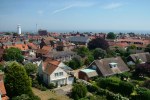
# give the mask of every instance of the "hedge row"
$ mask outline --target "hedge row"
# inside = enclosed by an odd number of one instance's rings
[[[118,94],[114,94],[114,93],[109,91],[105,89],[103,89],[93,85],[92,86],[88,85],[87,88],[89,92],[95,92],[97,95],[106,96],[107,100],[129,100],[128,98],[121,96],[123,95]]]

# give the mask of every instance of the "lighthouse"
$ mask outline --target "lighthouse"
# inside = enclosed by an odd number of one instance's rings
[[[17,27],[17,31],[20,36],[21,33],[21,25],[18,24]]]

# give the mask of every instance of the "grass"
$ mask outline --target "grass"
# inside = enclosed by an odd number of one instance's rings
[[[57,94],[52,91],[48,90],[44,91],[39,90],[35,88],[32,88],[32,90],[34,93],[36,95],[42,99],[40,100],[47,100],[51,98],[53,98],[57,100],[70,100],[69,97],[62,95]]]

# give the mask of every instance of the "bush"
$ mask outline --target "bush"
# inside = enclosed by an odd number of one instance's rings
[[[130,96],[130,95],[133,91],[134,87],[133,84],[132,84],[128,82],[123,82],[123,81],[119,83],[119,89],[121,90],[118,92],[125,96]]]
[[[114,92],[118,92],[119,90],[119,81],[114,80],[106,78],[102,78],[104,79],[100,79],[97,83],[99,84],[97,85],[104,89],[107,89]]]
[[[121,81],[115,78],[101,78],[103,79],[99,79],[97,82],[98,86],[99,86],[104,89],[106,89],[113,92],[118,93],[120,93],[125,96],[129,96],[133,91],[134,87],[132,84],[127,82]]]
[[[145,88],[140,88],[142,87],[136,89],[138,95],[134,96],[134,100],[136,97],[136,100],[150,100],[150,90]]]
[[[104,89],[99,88],[97,92],[98,95],[106,96],[107,100],[130,100],[128,98],[121,96],[123,95],[118,94],[114,94],[114,93]]]
[[[144,81],[145,82],[141,85],[143,86],[149,89],[150,89],[150,80],[148,80]]]
[[[87,89],[85,85],[80,83],[76,84],[73,85],[72,94],[72,98],[74,98],[74,100],[79,100],[77,99],[81,98],[85,97],[87,93]]]
[[[49,89],[57,88],[56,87],[54,84],[55,83],[50,83],[48,86]]]
[[[33,95],[21,94],[23,95],[17,96],[12,98],[12,100],[42,100],[38,97],[39,96]]]
[[[98,89],[98,87],[94,85],[87,85],[87,88],[89,92],[96,92]]]

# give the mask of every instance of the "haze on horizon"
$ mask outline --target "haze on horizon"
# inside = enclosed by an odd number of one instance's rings
[[[128,31],[132,30],[137,31],[149,31],[150,33],[150,19],[149,21],[150,15],[149,10],[150,8],[149,3],[150,5],[150,0],[97,0],[1,0],[0,3],[0,31],[16,31],[17,25],[17,24],[21,24],[22,30],[23,31],[35,31],[36,29],[36,24],[38,25],[38,29],[43,29],[60,31],[63,30],[73,30],[78,31],[83,30],[87,31],[102,30],[121,30]]]

